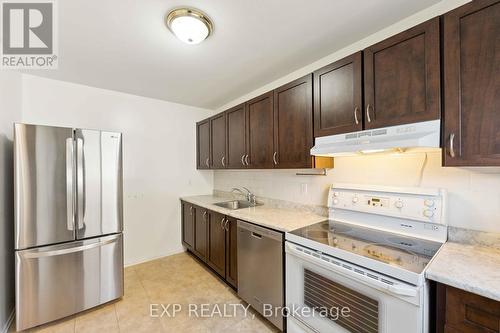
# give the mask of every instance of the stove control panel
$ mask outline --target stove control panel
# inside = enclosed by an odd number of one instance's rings
[[[335,184],[330,188],[329,195],[328,206],[334,210],[345,210],[363,213],[373,214],[438,224],[445,224],[444,217],[445,209],[446,191],[438,189],[402,188],[375,186],[353,185],[343,185]]]

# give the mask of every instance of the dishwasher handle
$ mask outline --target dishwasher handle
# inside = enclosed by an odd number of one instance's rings
[[[273,230],[263,227],[252,224],[244,221],[238,220],[237,223],[238,232],[249,232],[252,237],[258,239],[267,238],[275,240],[283,243],[284,234],[281,232]]]
[[[259,234],[254,232],[251,232],[251,236],[258,239],[262,239],[262,235]]]

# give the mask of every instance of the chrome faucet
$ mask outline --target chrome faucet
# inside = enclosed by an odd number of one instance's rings
[[[244,187],[242,187],[246,192],[246,193],[242,190],[239,188],[232,188],[231,193],[236,192],[238,192],[246,197],[247,201],[254,205],[256,204],[256,195],[251,192],[248,188]]]

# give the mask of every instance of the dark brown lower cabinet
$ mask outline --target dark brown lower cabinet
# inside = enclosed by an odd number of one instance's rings
[[[227,217],[226,230],[226,267],[225,278],[228,283],[232,286],[237,289],[237,233],[237,220],[231,217]]]
[[[183,245],[187,247],[188,249],[192,250],[194,246],[195,232],[195,215],[194,206],[191,204],[186,202],[182,202],[182,212],[181,210],[182,218],[182,223],[181,227],[182,231],[182,241]]]
[[[205,261],[207,260],[208,246],[208,239],[207,237],[209,221],[209,217],[208,210],[200,207],[195,207],[195,235],[193,251],[201,260]]]
[[[181,223],[182,240],[182,244],[192,253],[207,265],[232,287],[237,289],[237,223],[236,219],[199,207],[187,202],[181,201],[182,211],[181,210],[182,219]]]
[[[213,212],[209,212],[210,218],[209,217],[208,238],[208,249],[207,264],[221,276],[225,278],[226,256],[226,232],[224,226],[226,220],[225,216],[219,213]]]
[[[500,302],[477,295],[466,291],[442,284],[437,283],[436,330],[437,333],[487,333],[500,332]]]

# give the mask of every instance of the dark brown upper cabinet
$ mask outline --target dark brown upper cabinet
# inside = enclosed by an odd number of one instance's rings
[[[227,131],[226,167],[232,169],[245,168],[247,159],[246,152],[247,147],[246,138],[246,113],[245,104],[241,104],[226,111]]]
[[[209,169],[211,165],[210,156],[210,123],[209,119],[207,119],[197,123],[197,169]]]
[[[312,163],[310,151],[313,145],[313,116],[312,93],[312,73],[274,90],[274,143],[273,162],[275,168],[310,168]]]
[[[499,72],[500,64],[500,2],[488,0],[475,0],[444,15],[443,59],[444,63],[444,113],[443,166],[500,166],[500,76]]]
[[[314,136],[317,137],[359,131],[363,129],[362,77],[362,53],[358,52],[322,68],[314,72]]]
[[[246,103],[247,115],[247,164],[249,168],[273,168],[274,140],[274,135],[273,90],[251,100]]]
[[[439,17],[430,20],[378,43],[364,50],[364,62],[365,128],[369,129],[432,120],[440,118],[440,54],[439,31]]]
[[[226,113],[221,113],[209,119],[210,121],[211,145],[211,167],[214,169],[222,169],[226,167]]]

